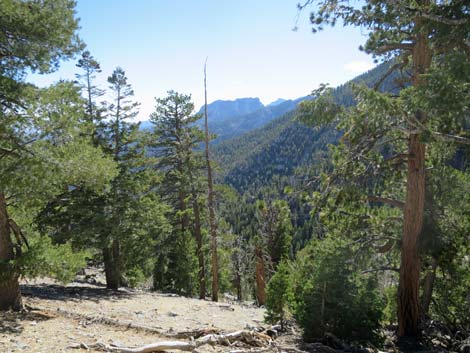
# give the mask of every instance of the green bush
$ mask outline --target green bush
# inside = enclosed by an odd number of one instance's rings
[[[388,324],[392,325],[397,323],[397,293],[398,287],[397,285],[393,285],[385,288],[384,291],[386,301],[386,305],[384,311],[384,322]]]
[[[63,283],[71,282],[79,270],[86,267],[86,259],[92,255],[87,251],[74,251],[71,246],[70,242],[63,244],[53,244],[50,238],[46,236],[41,236],[35,235],[30,240],[30,247],[19,260],[19,266],[22,268],[23,276],[31,278],[42,276],[49,276],[54,278]]]
[[[266,313],[265,318],[266,322],[273,324],[280,323],[281,325],[281,329],[283,329],[286,317],[287,310],[287,306],[291,293],[290,288],[289,269],[287,260],[283,259],[280,263],[276,272],[270,280],[267,287]]]
[[[433,299],[430,308],[430,314],[432,318],[444,323],[455,331],[470,332],[470,260],[468,254],[469,249],[464,248],[462,252],[457,252],[454,258],[441,265],[437,271]]]
[[[182,232],[175,232],[173,239],[164,246],[165,249],[159,249],[154,271],[154,289],[158,290],[171,292],[187,296],[191,296],[198,291],[197,280],[197,275],[198,265],[196,255],[196,246],[194,238],[189,231]]]
[[[345,241],[327,238],[321,241],[312,241],[299,255],[297,262],[297,270],[294,276],[293,293],[293,303],[295,315],[304,331],[304,338],[308,341],[322,338],[326,331],[346,340],[377,342],[380,338],[379,331],[384,304],[378,293],[376,277],[369,275],[363,275],[354,270],[354,265],[352,259],[352,252]]]

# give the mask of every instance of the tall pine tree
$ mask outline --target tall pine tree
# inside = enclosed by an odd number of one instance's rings
[[[195,241],[198,260],[198,271],[199,293],[201,298],[205,298],[205,265],[202,234],[201,211],[198,201],[201,193],[198,181],[201,176],[201,155],[195,152],[195,148],[203,141],[202,131],[192,124],[201,117],[193,114],[194,107],[190,96],[169,91],[167,97],[156,100],[156,109],[150,118],[154,126],[155,143],[154,150],[158,160],[157,166],[164,174],[161,192],[165,200],[174,208],[173,223],[173,237],[167,245],[167,253],[159,252],[159,265],[155,270],[155,288],[172,290],[189,294],[194,290],[193,280],[194,264],[192,250]],[[193,234],[194,238],[188,237],[188,234]],[[191,208],[194,212],[191,218]]]
[[[380,161],[376,151],[385,144],[393,145],[392,149],[407,168],[401,180],[403,189],[393,195],[404,199],[394,200],[386,195],[369,195],[369,201],[397,207],[403,210],[403,227],[401,243],[401,260],[399,282],[398,317],[399,335],[415,337],[419,334],[420,308],[419,301],[420,264],[419,239],[423,229],[425,204],[427,151],[425,147],[435,140],[458,141],[462,126],[455,108],[451,115],[432,109],[431,91],[436,94],[430,77],[452,57],[468,60],[468,31],[469,27],[468,8],[465,1],[446,2],[427,0],[393,2],[383,1],[369,1],[357,6],[351,1],[307,1],[301,8],[316,3],[317,10],[310,15],[315,31],[321,30],[323,25],[333,25],[339,22],[345,25],[360,26],[368,30],[368,39],[363,49],[375,57],[385,60],[393,58],[395,63],[386,75],[400,69],[407,69],[410,76],[403,76],[408,88],[402,91],[399,98],[365,89],[357,90],[357,107],[346,110],[343,115],[340,109],[332,109],[326,96],[304,106],[317,121],[328,121],[340,117],[340,127],[347,131],[344,140],[351,162],[344,164],[343,172],[354,167],[366,168],[355,175],[390,169],[389,161]],[[452,94],[439,95],[442,105]],[[465,108],[460,110],[460,115],[465,114]]]

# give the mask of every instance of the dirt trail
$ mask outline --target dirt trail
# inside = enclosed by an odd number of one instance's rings
[[[124,289],[117,292],[108,290],[100,285],[73,283],[67,286],[56,285],[49,281],[38,281],[22,285],[25,305],[31,309],[25,313],[0,313],[0,352],[33,352],[37,353],[56,352],[84,352],[93,350],[66,348],[77,343],[84,343],[90,345],[99,342],[133,347],[168,339],[176,333],[201,329],[218,330],[229,332],[266,325],[263,322],[264,310],[248,304],[239,304],[228,301],[216,303],[208,301],[156,293]],[[233,352],[234,347],[218,347],[205,346],[198,348],[197,352]],[[143,329],[135,329],[131,327],[143,327]]]

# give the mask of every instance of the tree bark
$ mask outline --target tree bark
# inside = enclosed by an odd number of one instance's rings
[[[234,284],[236,288],[237,294],[237,299],[240,303],[242,300],[242,293],[241,280],[241,276],[239,271],[237,269],[235,276]]]
[[[209,217],[211,241],[212,275],[212,301],[218,302],[218,293],[219,289],[218,282],[218,266],[217,243],[217,228],[215,216],[214,196],[213,187],[212,171],[210,162],[209,141],[208,116],[207,105],[206,68],[207,59],[204,68],[204,82],[205,104],[204,108],[205,114],[204,113],[205,121],[205,153],[207,168],[208,194],[208,201]]]
[[[425,198],[425,145],[421,140],[421,134],[410,134],[408,145],[408,170],[407,175],[406,198],[404,208],[404,223],[401,254],[401,262],[398,293],[398,336],[403,337],[419,337],[420,308],[419,293],[420,259],[418,244],[418,239],[423,227]],[[428,41],[428,35],[422,27],[422,19],[418,16],[415,21],[415,27],[418,32],[413,50],[413,74],[412,83],[416,88],[424,83],[421,76],[430,67],[431,57]],[[424,112],[418,110],[414,116],[420,123],[424,123],[426,119]],[[423,0],[422,5],[426,6],[429,0]]]
[[[19,284],[19,271],[9,262],[14,259],[14,254],[13,245],[10,232],[9,219],[6,202],[4,194],[0,192],[0,310],[10,310],[8,309],[19,310],[22,308],[22,299]]]
[[[255,274],[256,286],[256,294],[258,305],[265,305],[266,301],[266,293],[265,270],[265,265],[263,256],[263,252],[260,246],[257,246],[255,251],[256,263],[256,270]]]
[[[418,238],[421,232],[424,216],[424,206],[425,172],[424,168],[425,154],[425,145],[419,141],[420,135],[411,135],[409,143],[409,151],[414,157],[409,160],[408,167],[408,174],[406,204],[404,210],[404,230],[402,242],[400,275],[399,282],[398,320],[399,324],[399,336],[418,336],[419,330],[419,290],[420,258],[418,250]]]
[[[180,220],[181,228],[181,232],[184,233],[188,227],[188,217],[186,213],[185,214],[186,208],[186,204],[185,200],[186,196],[183,190],[181,189],[178,194],[179,200],[179,206],[181,213]],[[178,170],[182,173],[183,172],[182,168]]]
[[[194,217],[194,232],[197,248],[198,263],[199,267],[198,271],[199,287],[199,299],[205,299],[206,295],[205,265],[202,236],[201,230],[200,211],[196,191],[193,184],[192,176],[191,174],[192,194],[192,198]]]
[[[108,289],[116,290],[119,288],[120,284],[121,275],[119,265],[119,244],[117,240],[114,240],[111,247],[103,249],[103,257],[105,269],[106,285]]]

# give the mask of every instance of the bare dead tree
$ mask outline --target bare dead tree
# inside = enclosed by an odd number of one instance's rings
[[[209,141],[208,116],[207,103],[207,77],[206,73],[207,57],[204,66],[204,87],[205,103],[204,108],[205,130],[205,154],[207,166],[208,197],[209,221],[210,225],[211,247],[212,269],[212,301],[218,302],[218,292],[219,288],[218,283],[218,266],[217,243],[217,226],[215,216],[213,184],[212,172],[210,160]]]

